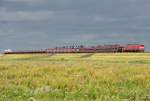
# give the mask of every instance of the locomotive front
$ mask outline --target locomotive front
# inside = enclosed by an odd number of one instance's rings
[[[125,52],[144,52],[145,48],[145,46],[144,45],[136,44],[132,44],[130,45],[126,45],[123,50]]]

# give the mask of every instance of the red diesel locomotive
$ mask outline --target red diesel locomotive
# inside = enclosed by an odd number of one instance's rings
[[[127,45],[123,48],[123,52],[144,52],[144,47],[145,49],[144,45]]]

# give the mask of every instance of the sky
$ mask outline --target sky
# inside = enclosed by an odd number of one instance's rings
[[[109,44],[143,44],[146,46],[146,50],[150,51],[150,7],[150,0],[0,0],[0,51],[5,49],[24,50],[29,50],[40,49],[58,46],[75,45],[88,45]]]

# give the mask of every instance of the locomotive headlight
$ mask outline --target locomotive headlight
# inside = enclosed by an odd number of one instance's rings
[[[141,46],[138,48],[143,49],[144,49],[144,46]]]

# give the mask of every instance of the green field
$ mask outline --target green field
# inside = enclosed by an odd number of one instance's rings
[[[150,101],[150,53],[110,53],[106,54],[62,54],[52,55],[48,54],[44,55],[6,55],[0,56],[0,101]]]

